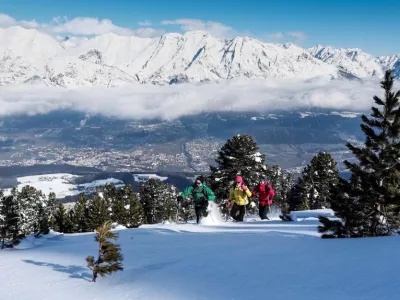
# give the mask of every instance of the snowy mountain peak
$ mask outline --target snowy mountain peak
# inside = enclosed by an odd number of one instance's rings
[[[358,48],[347,48],[349,49],[339,48],[325,47],[321,45],[316,46],[308,49],[311,54],[315,57],[329,64],[335,65],[341,70],[345,72],[353,75],[360,78],[367,77],[383,77],[383,71],[382,67],[377,60],[377,58],[371,55],[364,52]]]
[[[389,70],[393,70],[394,74],[395,77],[399,79],[400,79],[400,55],[394,55],[392,56],[382,56],[378,57],[378,61],[382,66],[384,71]]]
[[[400,78],[399,56],[376,58],[358,49],[337,49],[320,45],[306,50],[292,43],[282,45],[266,43],[247,37],[236,37],[232,39],[218,39],[203,31],[193,31],[182,34],[176,33],[169,33],[156,38],[142,38],[134,36],[122,36],[112,33],[103,34],[92,38],[80,37],[54,37],[34,29],[27,29],[16,26],[0,30],[0,85],[28,82],[39,82],[51,85],[70,87],[85,85],[98,85],[113,86],[136,82],[162,85],[183,82],[196,83],[243,78],[294,78],[309,79],[321,76],[329,78],[381,77],[387,68],[396,68],[398,78]]]

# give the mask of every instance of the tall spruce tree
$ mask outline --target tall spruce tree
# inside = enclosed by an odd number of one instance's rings
[[[106,222],[106,221],[111,220],[110,214],[108,208],[108,202],[102,197],[98,194],[95,194],[90,202],[88,214],[88,224],[89,230],[94,230],[99,227]]]
[[[74,217],[73,221],[77,232],[85,232],[89,231],[89,227],[88,223],[89,213],[87,205],[87,200],[86,196],[83,192],[81,195],[80,193],[79,199],[75,205],[73,209],[74,211]]]
[[[38,233],[40,232],[40,222],[41,218],[44,218],[44,209],[46,206],[46,198],[41,191],[36,190],[34,187],[27,185],[22,188],[20,192],[16,192],[19,210],[18,209],[19,219],[18,229],[21,231],[17,234],[21,237],[25,236],[33,232]],[[42,213],[41,217],[38,213]]]
[[[116,200],[118,196],[118,191],[114,184],[107,183],[102,189],[102,195],[104,200],[105,200],[107,206],[111,211],[111,208]]]
[[[37,204],[38,214],[39,229],[39,233],[47,234],[49,232],[50,226],[50,219],[51,217],[54,213],[57,207],[57,202],[55,193],[49,193],[48,197],[46,199],[44,196],[43,201],[42,201]]]
[[[301,210],[305,207],[301,207],[303,203],[301,197],[301,193],[302,177],[298,178],[296,183],[293,185],[288,194],[287,199],[288,207],[288,211],[294,211]]]
[[[145,218],[147,224],[153,224],[161,222],[170,219],[175,219],[177,206],[177,202],[176,200],[178,193],[177,189],[172,185],[163,183],[160,179],[150,179],[144,183],[140,184],[140,201],[143,207]]]
[[[13,231],[17,224],[18,220],[18,209],[17,204],[14,200],[15,198],[11,195],[7,196],[3,196],[3,193],[0,191],[1,196],[0,201],[0,229],[1,249],[4,249],[7,243],[13,242]]]
[[[136,196],[132,189],[131,185],[126,185],[123,189],[124,197],[128,203],[128,207],[126,210],[126,223],[124,223],[125,226],[129,228],[135,228],[140,226],[144,221],[144,213],[142,205]]]
[[[195,219],[196,217],[193,202],[193,200],[189,198],[183,198],[178,204],[179,209],[178,218],[186,222],[189,220]]]
[[[267,167],[266,173],[268,180],[275,192],[273,204],[277,208],[281,209],[287,205],[287,200],[289,192],[294,184],[294,176],[290,173],[284,173],[279,165],[274,165],[271,167]]]
[[[339,175],[336,162],[330,154],[326,152],[318,152],[312,159],[309,165],[305,168],[299,181],[299,185],[300,209],[306,210],[307,209],[318,209],[325,208],[330,206],[328,199],[333,188],[338,182]]]
[[[209,177],[209,185],[216,195],[216,201],[220,207],[223,214],[228,213],[225,204],[229,196],[230,191],[234,186],[235,177],[239,175],[243,177],[247,186],[251,189],[258,184],[260,175],[266,173],[267,168],[265,164],[265,155],[261,154],[258,146],[251,136],[247,135],[237,135],[227,141],[218,152],[218,156],[215,161],[217,166],[210,166],[211,173]]]
[[[125,195],[125,189],[122,189],[118,190],[116,195],[111,205],[111,218],[113,222],[124,225],[127,223],[127,210],[126,208],[128,204],[128,199]]]
[[[320,233],[324,233],[323,237],[359,237],[391,235],[399,231],[400,225],[400,143],[399,139],[400,135],[400,91],[394,92],[393,88],[394,80],[391,71],[387,71],[381,85],[384,91],[385,99],[374,96],[375,105],[371,109],[371,116],[362,115],[362,121],[361,128],[366,137],[364,147],[357,147],[348,142],[347,146],[357,159],[359,163],[344,162],[351,174],[350,181],[340,179],[337,189],[332,195],[330,203],[337,216],[344,222],[332,221],[325,218],[319,218],[322,224],[319,228]]]
[[[20,204],[18,196],[19,193],[17,188],[16,187],[12,188],[9,198],[10,197],[12,197],[12,200],[10,199],[11,202],[16,214],[16,220],[14,225],[11,229],[12,233],[12,238],[13,242],[18,241],[18,239],[22,238],[25,236],[21,231],[21,224],[23,220],[22,211],[22,207]]]
[[[61,203],[59,203],[54,213],[54,222],[53,226],[55,231],[63,233],[71,233],[75,231],[75,225],[72,220],[71,216],[71,212],[65,208],[65,206]]]
[[[293,175],[292,173],[288,173],[284,175],[284,176],[282,184],[282,190],[280,196],[282,205],[280,206],[282,213],[287,213],[289,210],[290,205],[289,200],[289,196],[291,191],[295,184],[295,180]]]

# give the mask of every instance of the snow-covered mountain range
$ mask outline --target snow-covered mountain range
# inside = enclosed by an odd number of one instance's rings
[[[307,79],[319,76],[323,76],[331,79],[344,77],[349,78],[381,77],[386,69],[394,68],[396,76],[400,79],[400,55],[395,56],[375,57],[363,52],[359,49],[335,49],[328,47],[317,46],[306,50],[293,44],[277,44],[263,43],[255,39],[244,37],[237,37],[233,39],[217,39],[204,32],[194,31],[183,34],[170,33],[157,38],[141,38],[133,36],[121,36],[111,33],[89,38],[68,38],[61,41],[40,31],[16,26],[0,30],[0,85],[24,83],[38,83],[53,86],[69,87],[98,85],[110,87],[131,83],[157,84],[162,85],[187,82],[197,83],[238,78],[296,78]]]

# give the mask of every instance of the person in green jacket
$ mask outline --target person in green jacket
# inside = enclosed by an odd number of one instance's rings
[[[207,186],[205,182],[205,178],[199,175],[194,183],[194,184],[186,188],[178,197],[178,202],[187,197],[192,196],[194,202],[197,221],[198,225],[202,217],[207,217],[208,215],[207,209],[210,201],[215,201],[215,196],[212,190]]]

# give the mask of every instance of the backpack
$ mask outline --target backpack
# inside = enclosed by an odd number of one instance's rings
[[[205,187],[203,184],[201,192],[203,196],[205,202],[206,201],[208,200],[208,198],[205,192]],[[193,193],[196,193],[197,195],[198,191],[198,186],[195,184],[193,184]]]

